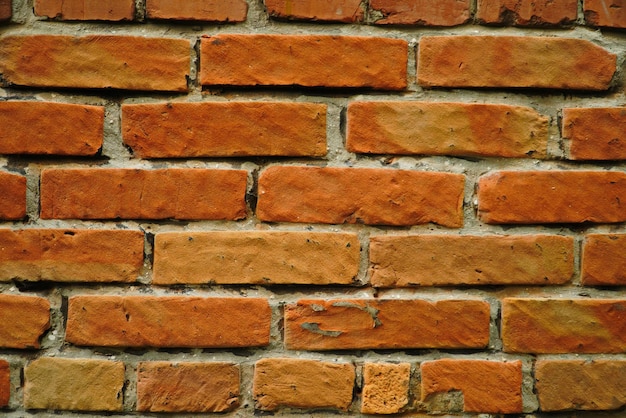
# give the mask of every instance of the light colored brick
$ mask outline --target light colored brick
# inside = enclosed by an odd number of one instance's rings
[[[408,404],[409,400],[409,392],[411,369],[410,363],[390,364],[392,363],[365,363],[363,367],[363,382],[361,412],[365,414],[393,414],[401,412]]]

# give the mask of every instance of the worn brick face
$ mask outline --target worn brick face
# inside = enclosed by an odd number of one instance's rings
[[[583,284],[592,286],[615,285],[622,285],[626,284],[626,259],[623,254],[626,254],[626,234],[591,234],[587,235],[583,246],[582,259],[582,275],[581,280]]]
[[[365,363],[363,367],[363,386],[362,395],[361,412],[365,414],[393,414],[401,412],[402,409],[406,407],[409,401],[409,393],[411,369],[410,363],[390,364],[392,363]]]
[[[586,21],[589,25],[614,28],[626,28],[626,1],[622,0],[584,0],[583,10]]]
[[[0,360],[0,408],[8,406],[10,399],[11,392],[10,369],[10,364],[5,360]]]
[[[0,170],[0,220],[16,220],[23,219],[26,215],[26,179],[23,175],[8,173]]]
[[[470,16],[470,0],[441,0],[436,2],[432,2],[428,0],[370,0],[370,12],[376,24],[422,25],[427,26],[451,26],[463,24],[469,20]]]
[[[23,349],[40,347],[40,339],[44,333],[50,326],[50,304],[48,300],[42,297],[7,294],[0,294],[0,347],[7,348]]]
[[[537,26],[567,24],[571,24],[577,19],[578,3],[576,0],[543,0],[539,1],[527,0],[478,0],[476,17],[481,23],[504,25]]]
[[[246,20],[248,6],[245,0],[187,0],[183,2],[179,2],[168,0],[146,0],[146,14],[149,19],[174,20],[195,21],[220,22],[242,22]]]
[[[282,19],[316,21],[341,22],[358,22],[364,19],[365,9],[363,0],[333,0],[320,2],[315,0],[296,1],[288,0],[263,0],[268,13],[272,17]]]
[[[626,107],[617,107],[615,108],[569,108],[563,109],[562,129],[563,137],[570,141],[570,158],[577,160],[626,160]]]
[[[101,20],[110,21],[133,20],[135,12],[135,2],[132,0],[35,0],[34,5],[34,10],[36,15],[65,20]]]
[[[0,0],[0,21],[3,21],[11,19],[12,15],[12,1],[10,0]]]

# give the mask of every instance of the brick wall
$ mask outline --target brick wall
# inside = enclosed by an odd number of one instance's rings
[[[0,413],[12,417],[64,414],[134,416],[166,412],[182,416],[221,413],[236,417],[260,415],[352,416],[405,413],[409,415],[557,417],[622,416],[626,399],[626,41],[626,0],[368,0],[287,1],[279,0],[170,1],[166,0],[0,0]]]

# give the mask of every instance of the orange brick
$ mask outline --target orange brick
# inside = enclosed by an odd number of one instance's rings
[[[297,1],[285,0],[264,0],[265,6],[269,15],[276,18],[294,20],[322,21],[341,22],[361,22],[364,18],[364,8],[362,0],[329,0],[321,2],[316,0],[301,0]]]
[[[453,348],[485,348],[489,339],[490,308],[487,302],[475,300],[446,300],[434,302],[414,299],[408,300],[347,300],[302,300],[285,306],[285,342],[288,349],[295,350],[379,349]]]
[[[135,0],[34,0],[34,10],[36,15],[52,18],[58,18],[62,20],[97,20],[112,21],[133,20],[135,13]]]
[[[594,90],[607,90],[616,69],[616,56],[587,40],[549,37],[509,36],[425,36],[420,39],[418,63],[418,84],[427,87],[510,87]]]
[[[397,102],[353,102],[348,106],[346,147],[350,152],[381,154],[410,154],[511,157],[524,157],[545,158],[548,138],[548,119],[530,108],[504,105],[399,101]]]
[[[510,298],[504,300],[502,306],[502,338],[505,351],[519,353],[623,353],[626,349],[626,301],[614,299],[534,299]]]
[[[248,6],[245,0],[223,0],[217,1],[195,0],[186,0],[183,2],[168,0],[146,0],[146,16],[150,19],[175,20],[205,21],[212,22],[242,22],[246,20]]]
[[[454,236],[438,235],[390,236],[373,236],[370,241],[370,265],[371,284],[376,287],[392,287],[450,285],[499,285],[522,284],[563,284],[570,280],[574,271],[574,240],[570,237],[539,235],[509,236]]]
[[[10,20],[12,16],[12,1],[10,0],[0,0],[0,21]]]
[[[41,218],[48,219],[199,219],[235,220],[246,217],[245,195],[247,184],[247,172],[242,170],[180,169],[163,169],[153,170],[131,169],[47,169],[42,171],[41,180]]]
[[[621,206],[621,201],[626,202],[626,174],[621,172],[591,171],[548,171],[526,172],[500,171],[479,178],[478,193],[478,205],[479,217],[483,222],[497,224],[568,223],[596,222],[609,223],[626,221],[626,212]]]
[[[533,0],[478,0],[476,18],[482,23],[504,25],[533,26],[560,25],[573,23],[577,18],[578,0],[543,0],[539,1]]]
[[[79,346],[130,347],[192,347],[215,348],[264,346],[269,343],[271,312],[267,300],[251,298],[211,298],[166,296],[162,297],[148,296],[72,296],[69,300],[66,341]]]
[[[433,361],[428,361],[421,364],[421,400],[428,402],[433,396],[459,390],[463,394],[464,412],[470,412],[504,414],[516,414],[522,412],[522,365],[520,361],[508,362],[503,362],[480,360],[463,360],[444,359]]]
[[[5,348],[15,348],[19,349],[32,348],[40,348],[39,340],[44,333],[50,326],[50,304],[47,299],[39,297],[3,294],[0,294],[0,347]]]
[[[370,11],[376,24],[403,24],[431,26],[451,26],[463,24],[469,20],[470,16],[470,0],[441,0],[434,2],[427,0],[370,0]]]
[[[26,215],[26,179],[24,176],[0,171],[0,219],[5,220],[18,220],[24,218]]]
[[[189,72],[190,58],[190,44],[188,40],[176,39],[105,35],[100,34],[79,37],[60,35],[17,35],[0,37],[0,72],[7,83],[14,85],[37,87],[78,88],[108,88],[134,90],[187,91],[187,76]]]
[[[617,108],[575,108],[563,109],[562,129],[563,137],[570,140],[570,158],[576,160],[626,160],[626,106]]]
[[[352,402],[352,396],[355,379],[355,370],[353,364],[324,362],[313,360],[292,359],[284,358],[260,359],[255,366],[253,391],[257,409],[264,410],[274,410],[285,407],[308,409],[336,409],[346,411]]]
[[[202,85],[223,85],[254,86],[258,85],[349,88],[356,87],[390,90],[401,90],[407,87],[407,74],[408,44],[405,40],[386,38],[342,36],[308,35],[250,35],[225,34],[202,38],[201,51],[200,80]]]
[[[408,404],[409,400],[409,392],[411,369],[410,363],[390,364],[392,363],[365,363],[363,367],[363,383],[361,412],[365,414],[393,414],[401,412]]]
[[[144,412],[189,412],[200,413],[229,411],[239,406],[239,367],[229,363],[208,363],[186,362],[176,363],[161,361],[163,362],[142,362],[138,364],[137,391],[137,410]]]
[[[626,259],[623,254],[626,254],[626,234],[591,234],[586,236],[583,248],[582,259],[582,284],[591,286],[620,285],[626,284]]]
[[[10,399],[11,390],[10,371],[10,366],[8,362],[4,360],[0,360],[0,408],[8,406]]]
[[[322,156],[326,154],[326,105],[305,103],[269,102],[206,102],[204,103],[171,103],[126,105],[122,106],[122,130],[125,143],[132,148],[135,155],[144,158],[239,156]]]
[[[619,28],[626,28],[626,0],[584,0],[584,4],[583,8],[585,19],[589,25],[595,26]]]
[[[347,223],[362,223],[376,225],[413,225],[431,222],[450,227],[459,227],[463,225],[462,209],[465,177],[459,174],[382,169],[328,168],[288,166],[274,166],[263,171],[260,176],[257,215],[262,221],[281,222],[298,222],[338,224]]]

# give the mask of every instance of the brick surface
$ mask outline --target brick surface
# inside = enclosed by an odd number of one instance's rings
[[[415,102],[353,102],[348,107],[346,148],[351,152],[381,154],[409,154],[514,157],[545,158],[548,138],[548,119],[530,108],[517,106],[455,103]]]
[[[502,328],[501,333],[505,351],[520,353],[620,353],[626,351],[626,304],[625,300],[609,299],[540,299],[506,298],[502,304]]]
[[[352,395],[355,378],[355,370],[353,364],[323,362],[315,360],[310,360],[279,358],[258,360],[255,366],[253,391],[257,409],[263,410],[275,410],[283,407],[329,409],[347,410],[352,401]]]
[[[392,363],[365,363],[363,367],[363,382],[361,412],[365,414],[394,414],[399,412],[406,407],[409,401],[409,389],[411,369],[410,363],[390,364]]]
[[[10,371],[10,367],[9,363],[5,360],[0,360],[0,408],[8,406],[10,400],[11,390]]]
[[[482,23],[504,25],[535,26],[571,24],[577,19],[578,4],[577,0],[543,0],[539,1],[533,0],[478,0],[476,18]]]
[[[597,286],[614,285],[622,285],[626,284],[626,259],[624,255],[626,252],[626,234],[591,234],[586,236],[582,254],[581,281],[585,285]]]
[[[463,24],[469,20],[470,16],[470,0],[440,0],[435,3],[428,0],[370,0],[370,12],[376,24],[403,24],[431,26],[451,26]]]
[[[563,138],[571,140],[569,158],[577,160],[626,160],[626,107],[618,107],[616,108],[571,108],[563,109],[562,130]]]
[[[190,45],[189,40],[107,35],[72,36],[58,35],[13,35],[0,37],[0,72],[7,83],[18,86],[72,88],[110,88],[117,89],[157,91],[186,91],[190,60]]]
[[[44,169],[41,175],[41,217],[47,219],[115,219],[119,218],[134,219],[201,219],[234,220],[241,219],[246,216],[245,194],[247,185],[247,172],[242,170],[182,169],[163,169],[153,170],[131,169],[71,169]]]
[[[269,16],[281,19],[297,20],[318,21],[343,22],[359,22],[364,20],[364,6],[362,0],[330,0],[321,2],[314,0],[297,1],[285,0],[263,0]]]
[[[209,363],[187,362],[175,363],[163,361],[139,362],[137,374],[137,410],[144,412],[192,412],[196,413],[223,412],[230,410],[239,406],[239,399],[240,374],[238,365],[227,363]]]
[[[495,285],[526,284],[553,285],[569,282],[574,272],[574,240],[570,237],[539,235],[511,236],[470,236],[417,235],[413,236],[373,236],[370,240],[370,264],[371,285],[378,287],[393,287],[443,285]]]
[[[245,0],[187,0],[183,2],[177,2],[169,0],[146,0],[146,16],[150,19],[179,20],[204,21],[213,22],[242,22],[246,20],[247,12],[247,4]]]
[[[427,361],[421,364],[421,400],[428,402],[434,395],[447,393],[453,391],[461,391],[463,395],[463,411],[470,412],[507,414],[522,413],[522,365],[520,361],[506,362],[479,360],[463,360],[443,359],[434,361]]]
[[[406,41],[398,39],[367,37],[313,35],[248,35],[224,34],[202,38],[201,44],[200,81],[202,85],[222,85],[253,86],[257,85],[350,88],[360,87],[389,90],[403,90],[407,85],[407,72],[408,46]]]
[[[487,345],[489,338],[489,303],[477,300],[449,300],[433,302],[422,300],[347,300],[302,300],[285,306],[285,341],[287,348],[294,350],[378,349],[439,348],[482,348]]]
[[[10,20],[12,16],[12,1],[10,0],[0,0],[0,21]]]
[[[133,20],[135,13],[135,0],[34,0],[34,10],[36,15],[65,20],[97,20],[112,21]]]
[[[426,87],[495,87],[569,89],[584,90],[604,90],[608,89],[616,69],[616,56],[589,41],[578,39],[519,36],[425,36],[420,39],[417,76],[419,84]]]
[[[24,218],[26,215],[26,179],[23,175],[9,173],[0,171],[0,220],[18,220]]]
[[[263,346],[269,344],[269,331],[271,315],[268,303],[265,299],[247,298],[211,298],[168,296],[161,297],[151,296],[72,296],[69,300],[66,341],[82,346],[133,347],[196,347],[215,348]]]
[[[349,223],[362,223],[376,225],[412,225],[432,222],[447,227],[460,227],[463,223],[462,208],[465,176],[457,174],[400,170],[274,166],[263,171],[259,178],[259,194],[257,215],[261,220],[277,222],[303,222],[336,224]]]
[[[618,28],[626,28],[626,0],[584,0],[583,10],[586,22],[590,25],[595,26]]]
[[[160,233],[156,235],[154,249],[154,284],[201,284],[205,283],[226,284],[312,284],[317,285],[340,284],[351,284],[358,274],[360,259],[360,244],[356,234],[338,233],[292,232],[262,232],[227,231],[223,232],[179,233]]]
[[[207,102],[203,103],[172,103],[123,105],[122,110],[122,130],[125,144],[132,148],[135,155],[142,158],[147,158],[237,156],[322,156],[326,154],[326,105],[306,103],[266,102]]]
[[[122,411],[124,377],[125,369],[123,362],[89,359],[39,358],[29,363],[24,369],[25,382],[24,387],[24,406],[28,409],[43,409],[89,411]]]
[[[50,326],[50,304],[47,299],[34,296],[28,296],[5,294],[0,294],[0,347],[5,348],[10,348],[23,349],[40,347],[40,339],[44,333]]]

